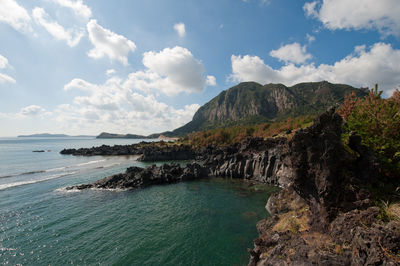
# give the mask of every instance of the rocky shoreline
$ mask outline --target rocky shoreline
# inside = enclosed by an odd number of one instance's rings
[[[66,189],[109,188],[137,188],[157,184],[164,184],[209,177],[240,178],[283,187],[280,192],[271,196],[265,206],[271,215],[268,219],[260,221],[257,225],[259,236],[254,242],[254,248],[249,250],[251,257],[248,265],[398,265],[400,248],[400,223],[393,221],[385,223],[379,218],[380,210],[372,204],[371,196],[366,187],[374,183],[379,169],[376,159],[371,151],[361,144],[361,138],[355,134],[351,136],[346,149],[341,141],[342,118],[332,109],[316,118],[312,126],[296,131],[292,139],[278,138],[265,140],[254,138],[247,139],[241,143],[222,148],[211,146],[203,149],[193,150],[186,146],[148,148],[120,147],[109,149],[105,147],[75,150],[64,150],[64,154],[87,155],[110,155],[135,152],[150,161],[174,159],[181,156],[187,159],[196,158],[199,162],[182,167],[176,164],[149,167],[145,168],[131,167],[124,173],[105,178],[92,184],[74,186]]]
[[[88,148],[70,149],[63,149],[60,153],[64,155],[85,156],[107,156],[130,155],[141,155],[138,159],[140,161],[157,161],[180,160],[191,160],[196,158],[196,152],[187,145],[163,145],[157,144],[153,142],[141,142],[137,144],[125,145],[113,145],[115,146],[104,145],[97,147]]]

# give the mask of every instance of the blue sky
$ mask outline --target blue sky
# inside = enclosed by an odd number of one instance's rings
[[[400,84],[400,7],[397,0],[316,0],[246,0],[201,0],[148,0],[144,1],[122,0],[115,1],[97,0],[0,0],[0,137],[43,132],[75,134],[98,134],[102,131],[124,133],[147,134],[171,130],[188,122],[198,108],[224,90],[242,81],[255,81],[261,83],[282,83],[289,86],[301,82],[327,80],[334,83],[344,83],[359,87],[371,87],[377,82],[388,97]]]

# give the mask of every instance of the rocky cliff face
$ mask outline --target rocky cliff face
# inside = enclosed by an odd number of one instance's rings
[[[282,154],[283,148],[287,143],[286,138],[280,138],[263,140],[262,138],[249,138],[241,143],[235,144],[228,147],[221,148],[213,147],[209,147],[199,152],[202,156],[203,166],[207,168],[210,176],[229,178],[237,178],[251,180],[271,185],[281,185],[277,174],[282,165]]]
[[[288,143],[287,149],[282,154],[282,165],[277,174],[279,180],[284,180],[284,189],[269,198],[266,207],[272,217],[261,221],[256,225],[260,235],[254,242],[255,248],[249,251],[251,255],[250,265],[397,265],[400,261],[398,255],[400,251],[400,223],[393,221],[387,224],[378,219],[379,208],[372,206],[369,194],[365,187],[373,182],[377,168],[376,160],[372,153],[360,144],[360,138],[354,134],[350,139],[349,146],[354,148],[357,155],[347,152],[340,141],[341,118],[331,110],[316,118],[314,125],[304,130],[297,131],[294,136]],[[368,165],[368,171],[364,171],[364,166]]]
[[[268,84],[263,86],[254,82],[245,82],[224,91],[200,108],[195,114],[192,121],[186,125],[173,131],[174,135],[181,135],[185,133],[223,126],[228,124],[237,123],[246,123],[253,120],[264,121],[285,117],[289,115],[298,115],[317,114],[324,111],[330,106],[343,102],[345,95],[355,92],[358,97],[366,95],[366,91],[362,89],[356,89],[347,85],[337,84],[333,84],[325,82],[303,83],[288,87],[282,84]]]

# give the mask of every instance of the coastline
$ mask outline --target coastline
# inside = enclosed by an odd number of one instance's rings
[[[204,177],[242,178],[282,187],[282,191],[270,197],[266,207],[272,217],[261,221],[257,225],[260,237],[256,239],[254,249],[249,249],[250,257],[249,265],[274,265],[282,263],[289,265],[320,263],[324,261],[330,261],[334,264],[363,264],[371,262],[378,263],[396,263],[396,257],[387,256],[387,252],[397,252],[400,248],[400,224],[394,221],[388,224],[382,223],[378,216],[380,210],[372,205],[371,196],[365,188],[369,184],[373,184],[378,165],[373,153],[361,144],[358,136],[351,137],[353,154],[344,149],[340,139],[342,121],[332,108],[315,119],[314,124],[308,128],[296,131],[290,141],[282,138],[265,140],[259,139],[248,139],[241,143],[221,148],[211,146],[195,152],[197,159],[201,159],[202,164],[192,163],[183,168],[177,165],[152,166],[147,168],[130,168],[124,173],[108,177],[91,184],[72,187],[69,189],[102,188],[135,188],[158,184],[174,183],[187,180],[193,180]],[[367,229],[358,223],[367,219]],[[305,252],[296,252],[295,246]],[[358,153],[358,159],[354,159],[354,153]],[[315,237],[326,240],[318,242]],[[361,228],[368,233],[361,233]],[[390,238],[382,238],[389,234]]]

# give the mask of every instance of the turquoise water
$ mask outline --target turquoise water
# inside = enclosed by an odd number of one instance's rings
[[[91,265],[97,264],[116,265],[246,265],[249,257],[246,249],[253,246],[252,241],[257,235],[255,226],[258,221],[268,215],[264,208],[268,195],[275,189],[263,187],[256,191],[248,184],[218,179],[198,181],[152,187],[131,191],[108,191],[92,190],[67,192],[64,188],[71,185],[91,182],[115,173],[121,172],[131,165],[146,167],[132,156],[110,157],[79,157],[60,155],[59,151],[65,147],[89,147],[104,144],[130,144],[136,140],[106,140],[67,138],[69,139],[0,139],[0,264],[45,265],[63,265],[68,264]],[[50,150],[44,153],[32,153],[33,150]]]

